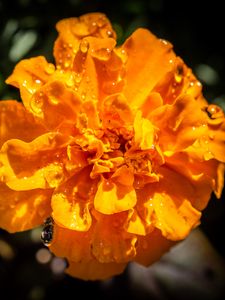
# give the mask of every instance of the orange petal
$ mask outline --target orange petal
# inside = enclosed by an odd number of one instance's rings
[[[220,163],[214,159],[211,159],[207,161],[196,159],[196,153],[193,154],[188,150],[190,147],[184,152],[177,153],[169,157],[166,157],[166,164],[175,172],[182,175],[190,181],[194,189],[193,194],[194,192],[195,197],[192,202],[192,204],[196,209],[202,210],[206,207],[211,195],[213,189],[218,197],[220,197],[223,188],[224,168],[224,164]]]
[[[163,100],[160,94],[155,92],[152,92],[147,98],[141,107],[142,116],[147,119],[149,118],[149,114],[154,110],[159,107],[163,105]]]
[[[192,96],[195,99],[199,101],[197,102],[203,103],[202,99],[203,100],[201,92],[202,92],[202,86],[201,84],[192,73],[191,69],[187,67],[183,61],[180,57],[176,57],[174,63],[173,67],[156,85],[153,90],[161,95],[164,101],[164,104],[168,103],[169,104],[173,103],[179,96],[187,94]]]
[[[0,183],[0,227],[10,232],[14,232],[27,230],[39,225],[41,225],[44,221],[51,213],[50,199],[51,199],[52,190],[43,190],[39,189],[19,192],[9,189],[4,183]]]
[[[149,120],[142,118],[141,113],[141,111],[137,111],[139,112],[137,113],[134,121],[134,136],[135,144],[142,150],[146,150],[155,148],[154,147],[155,133],[155,129],[151,122]]]
[[[171,44],[162,42],[146,29],[138,29],[126,40],[122,48],[127,53],[128,59],[127,63],[126,80],[126,84],[124,88],[124,93],[127,98],[130,102],[133,107],[141,107],[148,96],[154,87],[163,76],[172,69],[174,64],[175,54],[173,53]]]
[[[44,125],[39,122],[28,112],[27,112],[22,104],[14,100],[9,100],[5,101],[0,101],[0,125],[1,123],[0,132],[0,148],[5,141],[15,138],[20,139],[26,142],[30,142],[31,141],[38,136],[46,132]]]
[[[133,209],[129,211],[128,220],[127,225],[125,225],[126,231],[129,233],[131,233],[139,235],[146,235],[147,233],[147,232],[146,228],[145,223],[141,218],[138,213],[136,209]]]
[[[14,139],[7,141],[2,147],[0,154],[0,162],[2,166],[0,169],[0,173],[3,177],[3,181],[11,188],[15,190],[28,190],[40,188],[51,188],[56,187],[69,176],[66,173],[63,167],[63,161],[66,160],[64,147],[68,142],[67,138],[57,133],[47,133],[35,139],[29,143]]]
[[[54,223],[53,239],[49,247],[52,252],[57,256],[62,257],[74,262],[87,262],[92,258],[91,253],[90,238],[91,240],[92,231],[90,230],[86,232],[81,232],[64,228],[60,226],[56,223]]]
[[[94,227],[93,232],[92,239],[92,253],[99,262],[104,263],[116,262],[118,263],[127,262],[131,260],[136,254],[135,245],[137,239],[135,235],[127,233],[123,228],[123,224],[127,217],[127,213],[121,213],[108,216],[98,214],[98,218],[97,222]]]
[[[109,21],[104,14],[98,13],[90,13],[82,16],[78,18],[69,18],[59,21],[56,26],[59,35],[55,43],[54,50],[54,56],[56,60],[57,65],[64,69],[71,67],[75,54],[78,50],[80,40],[85,37],[90,36],[101,38],[105,39],[111,37],[116,38],[115,32],[112,29],[111,25]]]
[[[160,230],[156,229],[154,231],[149,234],[145,236],[139,236],[138,238],[137,249],[137,253],[135,259],[136,262],[145,266],[148,266],[155,262],[159,260],[164,253],[169,250],[169,248],[175,244],[174,242],[167,239],[161,234]]]
[[[90,206],[93,200],[94,195],[96,190],[96,180],[92,180],[90,177],[90,169],[91,168],[87,167],[64,184],[59,187],[54,193],[52,199],[53,218],[58,225],[65,227],[72,230],[81,231],[88,231],[91,225],[92,221],[91,215],[89,211]]]
[[[61,75],[59,76],[56,74],[55,78],[50,81],[42,87],[30,97],[30,100],[28,109],[36,116],[42,119],[44,123],[48,128],[49,130],[54,129],[59,126],[63,122],[72,121],[74,124],[77,120],[77,116],[80,109],[81,100],[79,96],[70,88],[66,87],[67,77]]]
[[[159,136],[159,143],[161,148],[164,152],[169,151],[179,151],[193,144],[197,138],[201,137],[205,133],[207,129],[205,125],[206,123],[206,118],[204,114],[201,109],[200,105],[190,96],[186,95],[179,98],[171,105],[165,105],[160,107],[152,112],[149,117],[153,124],[160,129]]]
[[[15,68],[13,72],[6,81],[6,83],[14,86],[20,89],[20,93],[25,107],[29,109],[30,101],[31,96],[43,86],[50,79],[51,75],[55,70],[54,65],[48,63],[44,57],[39,56],[37,57],[23,60],[18,63]]]
[[[195,192],[194,188],[191,183],[184,177],[169,168],[163,167],[159,171],[161,178],[159,182],[155,184],[155,188],[154,193],[152,197],[149,201],[152,205],[154,212],[152,216],[154,224],[157,228],[161,230],[162,234],[167,238],[171,240],[179,240],[185,238],[193,228],[200,224],[198,223],[202,214],[191,205],[195,202]]]
[[[66,271],[68,274],[77,278],[85,280],[103,280],[122,273],[127,265],[124,263],[101,263],[96,260],[94,258],[87,262],[75,262],[69,261],[69,267]]]
[[[113,181],[107,180],[103,178],[100,183],[98,187],[96,195],[95,194],[94,205],[96,210],[104,214],[112,214],[128,210],[134,207],[136,203],[136,195],[135,191],[132,186],[127,186],[113,183]]]

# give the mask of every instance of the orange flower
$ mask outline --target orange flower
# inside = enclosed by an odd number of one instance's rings
[[[202,95],[201,85],[184,63],[173,51],[170,43],[157,38],[146,29],[138,29],[120,47],[116,47],[116,35],[104,14],[95,13],[63,20],[56,25],[59,34],[54,47],[56,67],[41,56],[21,61],[6,82],[19,88],[23,104],[15,101],[1,101],[0,106],[1,127],[0,136],[0,226],[11,232],[30,229],[43,223],[50,215],[55,223],[48,222],[43,238],[56,255],[67,258],[69,265],[67,272],[76,277],[86,279],[103,279],[122,272],[128,262],[135,261],[147,266],[156,260],[176,242],[183,239],[200,223],[201,212],[206,206],[213,190],[219,199],[223,185],[225,154],[225,120],[222,110],[214,105],[209,105]]]

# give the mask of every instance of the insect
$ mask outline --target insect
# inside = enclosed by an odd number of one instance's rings
[[[45,220],[43,229],[41,235],[41,240],[42,240],[44,245],[47,246],[49,246],[53,238],[54,226],[54,219],[53,221],[52,217],[49,217]]]

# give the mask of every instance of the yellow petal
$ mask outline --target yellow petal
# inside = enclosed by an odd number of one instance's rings
[[[14,232],[27,230],[42,224],[47,217],[51,214],[51,210],[50,201],[52,193],[52,190],[43,190],[39,189],[27,191],[18,192],[10,189],[4,183],[0,183],[0,227],[10,232]]]
[[[91,225],[92,221],[91,215],[89,211],[96,189],[96,180],[92,180],[90,177],[90,168],[86,167],[80,172],[62,185],[55,191],[52,197],[52,201],[53,217],[55,221],[58,225],[72,230],[81,231],[88,231]]]
[[[132,186],[126,186],[119,184],[112,183],[114,182],[103,178],[100,183],[98,187],[96,195],[95,194],[94,205],[96,210],[104,214],[112,214],[128,210],[134,207],[136,203],[136,195],[135,191]]]
[[[155,129],[154,127],[148,119],[142,118],[141,113],[141,111],[137,111],[139,112],[137,113],[134,121],[134,138],[135,142],[140,149],[144,150],[153,149],[154,147],[155,133]]]

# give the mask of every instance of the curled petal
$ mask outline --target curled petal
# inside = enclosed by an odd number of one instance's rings
[[[94,205],[96,210],[104,214],[112,214],[128,210],[134,207],[136,203],[136,195],[135,191],[132,186],[127,186],[120,184],[116,184],[112,181],[111,180],[107,180],[103,178],[98,186],[98,187],[94,200]]]
[[[95,259],[93,258],[89,260],[91,261],[85,262],[75,262],[69,261],[69,266],[67,270],[66,268],[66,273],[77,278],[79,278],[85,280],[102,280],[107,279],[115,275],[117,275],[123,272],[126,266],[126,263],[101,263]]]
[[[178,174],[180,174],[189,180],[194,188],[193,192],[195,196],[192,202],[193,206],[199,210],[203,210],[208,203],[212,191],[213,189],[218,198],[221,196],[222,191],[224,182],[223,183],[224,173],[224,164],[220,163],[214,159],[211,159],[207,161],[201,160],[195,160],[196,153],[188,152],[191,150],[191,146],[184,152],[176,153],[169,157],[166,157],[166,164],[173,170]]]
[[[177,99],[174,103],[170,105],[166,105],[162,106],[155,110],[150,114],[150,120],[160,129],[159,136],[159,142],[161,147],[163,151],[170,151],[174,152],[179,151],[191,145],[200,137],[205,134],[206,130],[206,117],[202,111],[200,106],[192,97],[188,95],[184,95]]]
[[[51,188],[56,187],[65,180],[68,175],[66,174],[62,163],[65,158],[65,152],[64,147],[68,141],[66,137],[56,133],[47,133],[36,138],[32,142],[28,143],[15,139],[9,140],[3,144],[0,154],[0,162],[2,165],[0,169],[0,173],[3,177],[3,181],[11,188],[15,190],[28,190],[40,188]]]
[[[194,188],[191,183],[185,177],[180,175],[169,168],[162,167],[160,171],[161,175],[161,180],[155,184],[155,188],[154,193],[152,197],[149,201],[151,202],[153,208],[154,214],[152,214],[152,219],[154,223],[155,227],[159,228],[164,236],[169,239],[174,241],[185,238],[193,228],[199,225],[201,214],[191,203],[195,203],[195,197]],[[173,183],[176,182],[176,185]]]
[[[30,100],[31,96],[43,86],[50,79],[51,75],[55,70],[54,65],[48,63],[44,57],[40,56],[39,57],[27,59],[20,61],[16,66],[12,74],[8,78],[5,82],[16,87],[20,89],[21,97],[26,108],[29,110],[30,106]],[[50,74],[49,72],[50,69]]]
[[[160,231],[156,228],[154,231],[149,234],[145,236],[140,236],[138,237],[137,250],[137,254],[135,258],[135,261],[145,266],[148,266],[160,259],[163,254],[176,243],[173,241],[171,241],[164,237]]]
[[[159,93],[162,97],[164,101],[164,104],[168,103],[169,104],[173,103],[180,95],[185,94],[191,95],[194,99],[198,100],[199,104],[202,103],[206,103],[204,99],[201,96],[202,90],[202,86],[201,84],[192,73],[191,69],[187,67],[183,61],[180,57],[176,57],[174,61],[173,68],[167,73],[165,75],[157,84],[152,91]]]
[[[48,189],[44,190],[39,189],[27,191],[14,191],[7,187],[4,183],[0,183],[0,227],[5,229],[10,232],[14,232],[27,230],[42,224],[47,217],[51,214],[51,210],[50,201],[52,193],[52,190]]]
[[[172,199],[168,196],[159,194],[156,193],[153,198],[153,203],[156,219],[155,226],[161,230],[163,236],[164,236],[168,239],[175,241],[183,239],[189,234],[192,229],[199,225],[199,221],[202,214],[192,206],[188,200],[184,200],[182,204],[178,208]]]
[[[90,227],[92,222],[92,218],[89,210],[96,190],[96,180],[90,179],[90,168],[87,167],[73,177],[63,185],[60,186],[54,193],[52,197],[52,201],[53,217],[56,223],[60,226],[62,226],[72,230],[81,231],[88,231]]]
[[[98,13],[93,13],[87,14],[79,18],[70,18],[62,20],[57,23],[56,27],[59,33],[59,35],[55,43],[54,50],[54,56],[56,60],[57,65],[64,69],[71,67],[76,52],[78,51],[81,39],[85,37],[91,36],[101,38],[110,38],[108,37],[116,38],[115,32],[113,31],[110,23],[104,14]]]
[[[26,142],[30,142],[31,141],[38,136],[46,132],[45,126],[36,119],[30,113],[26,111],[22,104],[14,100],[14,101],[6,100],[8,101],[0,101],[0,125],[1,123],[0,132],[0,148],[4,143],[6,141],[15,138],[20,139]]]
[[[92,234],[92,230],[84,232],[72,230],[60,226],[56,223],[54,223],[53,239],[50,245],[50,250],[56,255],[60,257],[64,257],[68,258],[74,262],[87,262],[92,258],[91,253],[91,246],[90,241]]]
[[[92,246],[92,253],[100,263],[106,263],[115,262],[120,263],[127,262],[135,256],[136,252],[135,245],[137,240],[136,236],[128,233],[124,230],[122,224],[121,219],[126,219],[127,215],[125,212],[109,216],[98,214],[98,219],[95,225],[93,233],[91,240]]]
[[[135,132],[134,136],[135,142],[142,150],[153,149],[154,147],[155,133],[155,129],[151,122],[148,120],[141,117],[141,112],[139,111],[136,115],[134,122],[134,132]]]
[[[158,82],[166,73],[172,70],[175,57],[175,54],[173,53],[171,44],[167,43],[167,45],[158,39],[146,29],[138,29],[127,39],[122,47],[123,50],[127,53],[128,59],[126,67],[126,84],[124,87],[124,93],[127,98],[130,102],[133,107],[138,107],[142,106],[147,97]]]

